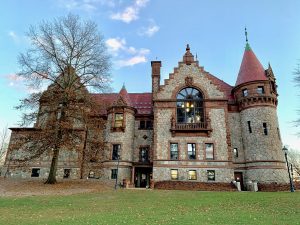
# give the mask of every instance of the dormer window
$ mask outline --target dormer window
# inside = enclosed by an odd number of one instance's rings
[[[115,113],[114,123],[114,127],[116,128],[119,127],[123,127],[123,122],[124,118],[123,113]]]
[[[194,88],[185,88],[180,91],[177,95],[177,122],[180,123],[197,123],[204,122],[204,114],[203,101],[203,97],[202,93],[198,90]]]
[[[248,89],[243,89],[242,91],[243,97],[247,97],[248,95]]]
[[[257,89],[257,93],[260,94],[264,94],[265,92],[264,91],[264,87],[262,86],[258,86]]]

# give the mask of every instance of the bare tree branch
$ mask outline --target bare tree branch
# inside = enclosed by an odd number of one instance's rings
[[[31,48],[24,53],[20,54],[19,59],[21,70],[18,75],[25,78],[26,84],[31,87],[37,89],[44,85],[48,85],[47,91],[35,93],[20,101],[20,105],[15,108],[21,110],[26,110],[22,116],[21,126],[28,125],[35,122],[34,127],[38,130],[31,134],[15,140],[15,144],[14,148],[26,153],[28,155],[15,154],[12,160],[19,163],[24,163],[40,156],[46,152],[52,152],[52,161],[49,175],[47,183],[55,183],[56,171],[57,163],[60,149],[64,146],[68,149],[75,145],[71,141],[78,140],[83,142],[84,136],[82,132],[87,130],[90,122],[89,115],[94,104],[88,92],[87,87],[91,90],[102,92],[109,89],[110,79],[109,68],[110,70],[110,58],[107,52],[103,37],[98,31],[96,23],[89,21],[83,21],[77,16],[70,14],[68,16],[56,18],[52,21],[43,21],[37,26],[30,26],[29,30],[27,34],[31,42]],[[102,139],[99,139],[96,145],[100,147]],[[23,156],[18,159],[18,155]]]

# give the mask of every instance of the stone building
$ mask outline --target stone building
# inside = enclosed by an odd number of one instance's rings
[[[127,93],[124,85],[119,93],[99,94],[90,94],[98,106],[106,105],[90,116],[97,119],[86,125],[87,129],[76,129],[82,136],[86,136],[86,145],[79,143],[71,149],[61,149],[58,165],[58,178],[96,178],[113,181],[117,178],[120,183],[124,178],[130,186],[143,187],[149,186],[153,183],[159,187],[164,185],[168,188],[173,188],[174,184],[187,186],[196,184],[208,185],[213,184],[223,186],[235,180],[241,182],[243,188],[248,181],[256,181],[260,184],[270,184],[274,183],[283,184],[288,182],[286,169],[282,151],[282,146],[277,116],[277,89],[276,80],[270,65],[265,70],[247,43],[235,86],[232,86],[205,71],[193,55],[188,44],[182,60],[165,81],[161,82],[161,61],[152,61],[152,93]],[[6,162],[6,167],[11,163],[9,171],[12,177],[47,177],[49,170],[51,153],[44,154],[21,167],[13,163],[14,151],[13,144],[20,136],[35,132],[42,127],[38,119],[34,128],[11,128],[12,133],[9,152]],[[99,137],[106,144],[92,157],[84,157],[91,150],[93,141]],[[102,121],[105,125],[102,129],[98,129],[97,121]],[[46,103],[41,102],[41,107]]]

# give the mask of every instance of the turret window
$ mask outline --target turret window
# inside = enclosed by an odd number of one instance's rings
[[[268,135],[268,130],[267,123],[263,123],[263,131],[265,135]]]
[[[243,89],[242,91],[243,97],[249,96],[248,95],[248,89]]]
[[[112,160],[118,160],[120,156],[120,152],[121,146],[120,144],[114,144],[113,147],[112,156]]]
[[[233,154],[236,159],[238,156],[238,149],[236,148],[233,149]]]
[[[194,88],[183,88],[177,95],[177,122],[180,123],[197,123],[204,122],[204,114],[203,101],[203,97],[202,93],[198,90]]]
[[[265,93],[264,88],[263,86],[258,86],[257,89],[257,93],[260,94],[264,94]]]
[[[114,127],[117,127],[115,128],[119,127],[123,127],[123,122],[124,118],[123,113],[115,113],[114,123]]]
[[[251,121],[247,121],[248,127],[249,134],[250,133],[252,133]]]

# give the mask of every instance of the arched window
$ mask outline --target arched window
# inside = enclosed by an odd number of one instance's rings
[[[204,117],[203,98],[203,94],[198,90],[197,89],[188,87],[181,90],[177,95],[177,122],[180,123],[197,123],[204,122]]]

